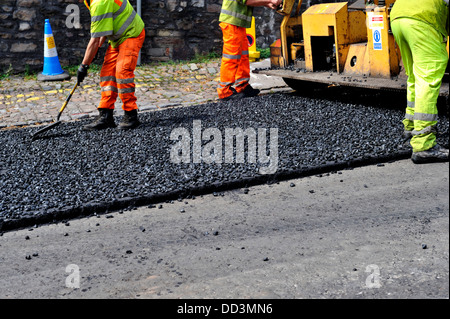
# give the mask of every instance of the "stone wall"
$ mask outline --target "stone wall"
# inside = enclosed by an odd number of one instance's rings
[[[52,30],[54,36],[60,62],[62,66],[75,65],[80,63],[90,36],[90,16],[86,7],[77,0],[0,0],[0,71],[4,72],[9,69],[19,73],[26,70],[42,70],[43,64],[44,42],[44,23],[46,18],[50,19]],[[141,54],[141,60],[143,64],[154,60],[182,60],[191,58],[198,54],[213,52],[220,53],[222,48],[222,37],[218,20],[222,0],[142,0],[142,17],[146,25],[146,39]],[[266,8],[255,8],[257,46],[263,48],[267,47],[279,37],[279,26],[282,16],[273,11]],[[304,7],[319,2],[338,2],[336,1],[309,0],[304,2]],[[136,9],[136,0],[129,0],[132,4]]]

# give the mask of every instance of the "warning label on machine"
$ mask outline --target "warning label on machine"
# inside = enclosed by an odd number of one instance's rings
[[[375,15],[372,13],[368,15],[368,27],[371,29],[383,29],[384,27],[384,19],[383,15]]]

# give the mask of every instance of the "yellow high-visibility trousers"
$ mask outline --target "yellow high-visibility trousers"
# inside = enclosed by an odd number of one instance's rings
[[[403,123],[406,131],[412,131],[411,145],[414,153],[427,150],[436,145],[436,125],[438,121],[437,101],[442,81],[448,61],[448,54],[446,48],[446,38],[430,25],[421,21],[404,17],[405,18],[398,18],[391,22],[391,26],[395,40],[399,47],[407,76],[407,104],[405,117]]]

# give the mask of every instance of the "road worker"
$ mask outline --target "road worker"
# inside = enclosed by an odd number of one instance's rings
[[[263,6],[275,10],[282,2],[282,0],[223,0],[221,11],[219,19],[223,35],[223,53],[220,72],[220,80],[218,90],[219,99],[223,101],[233,99],[238,99],[244,97],[250,97],[258,95],[260,91],[251,87],[249,83],[250,77],[250,68],[248,48],[249,49],[246,29],[251,27],[253,12],[253,7],[259,7]]]
[[[115,103],[118,95],[123,103],[122,107],[125,113],[119,125],[119,129],[129,129],[137,127],[140,123],[137,115],[138,107],[136,103],[134,75],[140,49],[142,48],[145,36],[144,23],[138,15],[128,0],[84,0],[85,5],[89,9],[91,17],[91,38],[87,46],[83,60],[77,72],[77,79],[80,84],[87,75],[89,66],[94,59],[99,49],[106,40],[109,44],[100,73],[101,99],[98,107],[99,115],[94,122],[85,126],[85,130],[96,130],[116,127],[113,115]]]
[[[449,150],[436,143],[436,126],[438,119],[437,101],[442,81],[448,62],[447,44],[449,32],[449,0],[396,0],[390,13],[391,27],[395,40],[399,47],[407,76],[407,105],[405,117],[403,121],[405,138],[409,137],[413,152],[411,159],[415,164],[440,161],[447,161],[449,157]]]

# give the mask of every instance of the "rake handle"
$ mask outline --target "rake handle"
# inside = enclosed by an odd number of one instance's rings
[[[67,105],[73,94],[79,83],[77,81],[72,89],[70,93],[67,97],[66,100],[60,109],[60,110],[57,116],[57,121],[59,121],[61,115]]]

